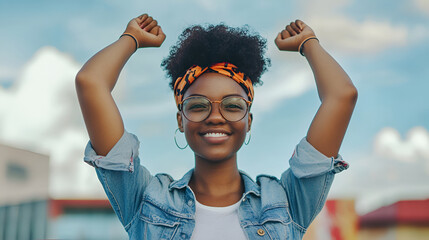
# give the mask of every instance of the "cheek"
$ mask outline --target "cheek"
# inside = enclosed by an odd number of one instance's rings
[[[186,119],[183,119],[183,128],[186,139],[188,142],[193,141],[194,141],[196,135],[198,135],[198,126],[196,126],[196,123],[191,122]]]
[[[240,142],[244,142],[244,141],[246,137],[247,130],[248,126],[247,128],[248,125],[246,121],[244,121],[244,122],[240,124],[241,125],[237,127],[235,133],[236,131],[237,137],[238,138]]]

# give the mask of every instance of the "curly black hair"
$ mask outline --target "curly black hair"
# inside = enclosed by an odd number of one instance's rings
[[[182,76],[186,73],[187,69],[194,65],[204,68],[220,62],[228,62],[237,66],[240,71],[244,73],[251,79],[253,84],[262,84],[260,78],[270,65],[270,59],[264,57],[266,49],[266,39],[262,38],[259,34],[251,32],[248,25],[238,28],[229,27],[222,23],[218,25],[209,25],[205,28],[200,25],[194,25],[185,29],[180,36],[176,45],[171,47],[169,56],[163,59],[161,65],[167,72],[167,76],[171,78],[170,83],[171,90],[177,78]]]

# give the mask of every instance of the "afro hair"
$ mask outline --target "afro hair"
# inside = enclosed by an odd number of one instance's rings
[[[204,68],[220,62],[227,62],[236,65],[240,71],[246,74],[251,80],[254,86],[263,84],[260,78],[270,65],[270,59],[264,57],[266,49],[266,40],[257,34],[252,33],[247,25],[240,28],[233,28],[222,23],[218,25],[209,25],[205,28],[200,25],[191,26],[185,29],[180,36],[176,45],[171,47],[169,56],[163,59],[161,66],[167,71],[167,75],[170,79],[170,86],[172,90],[177,78],[182,76],[186,73],[187,69],[194,65]]]

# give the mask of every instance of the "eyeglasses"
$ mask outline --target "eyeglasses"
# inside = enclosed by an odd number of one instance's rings
[[[179,105],[179,110],[183,112],[184,116],[190,121],[195,122],[200,122],[205,120],[210,115],[212,108],[212,103],[219,103],[219,111],[225,120],[233,122],[238,121],[244,118],[249,109],[252,102],[244,99],[243,97],[233,96],[227,97],[219,101],[211,101],[207,98],[202,96],[192,96],[183,100]]]

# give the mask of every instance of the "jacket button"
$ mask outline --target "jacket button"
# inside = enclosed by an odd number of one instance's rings
[[[192,206],[193,205],[193,201],[192,200],[188,200],[188,203],[187,201],[188,206]]]
[[[257,233],[259,236],[264,236],[265,235],[265,231],[263,229],[259,229],[258,228]]]

